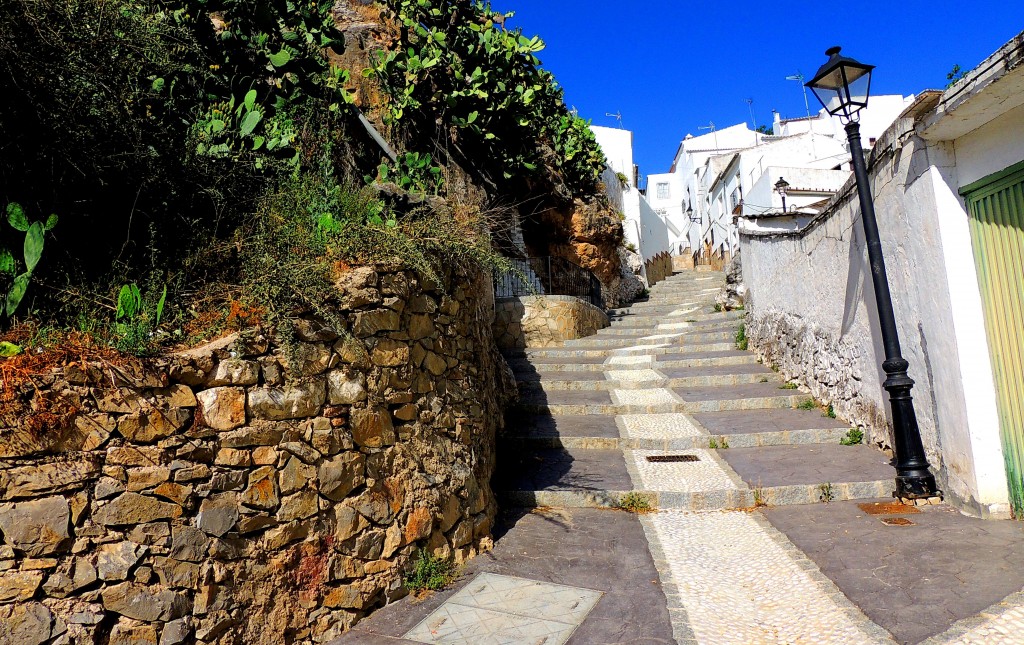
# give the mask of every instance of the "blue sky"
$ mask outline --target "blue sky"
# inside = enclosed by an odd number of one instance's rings
[[[635,159],[644,175],[667,171],[681,138],[714,120],[718,128],[752,120],[746,99],[751,98],[757,124],[771,123],[773,108],[785,118],[806,114],[799,83],[784,78],[799,71],[809,78],[826,59],[824,49],[841,44],[844,54],[877,66],[873,79],[873,94],[915,93],[928,88],[942,89],[954,63],[969,70],[1024,29],[1024,0],[898,0],[862,2],[800,1],[701,3],[686,0],[635,2],[620,0],[493,0],[493,9],[517,12],[509,26],[522,28],[527,35],[540,35],[548,44],[539,57],[565,88],[567,102],[595,124],[616,127],[617,121],[604,114],[621,112],[623,126],[635,132]],[[814,112],[815,98],[808,94]]]

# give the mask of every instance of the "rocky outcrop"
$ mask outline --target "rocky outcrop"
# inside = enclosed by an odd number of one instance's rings
[[[730,261],[726,269],[726,284],[716,297],[716,303],[724,312],[743,308],[747,291],[747,287],[743,282],[741,256],[737,253]]]
[[[75,400],[77,412],[69,424],[41,435],[10,430],[0,434],[0,643],[266,644],[327,642],[373,609],[404,594],[403,577],[420,550],[461,561],[488,547],[496,505],[489,486],[503,395],[515,391],[491,337],[493,309],[481,277],[455,276],[448,288],[424,283],[414,272],[365,268],[351,270],[338,279],[347,329],[332,329],[312,318],[298,319],[288,334],[238,334],[182,354],[155,359],[128,376],[111,364],[74,364],[44,376],[40,393]]]

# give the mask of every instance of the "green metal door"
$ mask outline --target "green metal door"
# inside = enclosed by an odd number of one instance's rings
[[[972,240],[983,301],[984,315],[998,399],[1001,437],[1014,514],[1019,519],[1024,518],[1024,162],[962,189],[969,209]]]

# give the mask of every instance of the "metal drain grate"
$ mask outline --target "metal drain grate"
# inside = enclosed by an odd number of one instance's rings
[[[648,462],[657,463],[695,462],[701,461],[698,455],[686,454],[684,455],[650,455],[646,457]]]
[[[906,518],[900,517],[889,517],[881,519],[882,523],[891,526],[913,526],[914,522]]]

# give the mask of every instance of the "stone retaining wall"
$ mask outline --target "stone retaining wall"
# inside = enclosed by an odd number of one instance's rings
[[[339,634],[376,607],[404,595],[403,578],[421,550],[462,561],[487,547],[496,506],[489,486],[503,395],[516,389],[491,337],[492,307],[484,281],[464,279],[445,293],[407,271],[351,270],[339,284],[342,311],[352,332],[343,337],[313,320],[296,320],[294,338],[285,343],[257,334],[233,336],[177,356],[152,360],[135,369],[98,363],[74,364],[43,376],[36,396],[57,395],[78,409],[73,423],[40,433],[0,430],[0,641],[4,644],[79,643],[125,645],[322,643]]]
[[[646,272],[649,285],[652,286],[673,274],[673,260],[669,253],[665,252],[656,255],[645,263]]]
[[[496,344],[502,349],[515,349],[557,346],[568,340],[590,336],[610,324],[607,314],[592,304],[571,296],[530,296],[499,299],[496,304],[493,331]]]

